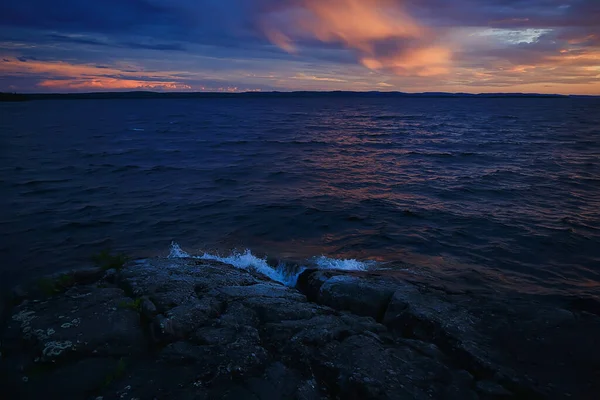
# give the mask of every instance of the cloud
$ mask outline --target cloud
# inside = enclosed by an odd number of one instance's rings
[[[290,79],[303,80],[315,81],[330,82],[347,82],[346,80],[332,77],[325,77],[321,76],[309,75],[303,73],[299,73],[294,76]]]
[[[418,22],[405,11],[401,3],[388,0],[302,0],[280,4],[272,9],[267,9],[259,24],[268,39],[276,45],[289,52],[297,52],[294,42],[315,40],[325,43],[338,44],[353,51],[361,64],[369,69],[389,71],[399,75],[408,75],[427,76],[448,73],[451,62],[451,50],[438,42],[436,31]]]
[[[0,89],[15,86],[29,90],[60,90],[60,84],[75,79],[63,90],[85,90],[86,85],[91,88],[154,84],[162,90],[170,90],[171,84],[203,88],[261,88],[265,90],[357,90],[454,91],[516,91],[520,90],[600,93],[600,23],[600,0],[375,0],[89,0],[21,0],[0,2],[0,56],[2,68],[13,63],[11,70],[0,73]],[[30,67],[46,62],[45,70]],[[86,67],[85,73],[75,69],[69,66]]]
[[[150,40],[146,39],[135,41],[132,40],[124,41],[101,39],[89,35],[79,34],[61,34],[54,33],[46,35],[49,40],[54,42],[78,44],[95,46],[119,48],[134,49],[140,49],[164,51],[185,51],[185,48],[182,43],[174,42],[158,42],[154,40]]]
[[[151,82],[128,79],[121,79],[101,77],[93,78],[60,80],[54,79],[42,80],[38,85],[42,88],[48,89],[71,90],[84,90],[89,91],[112,90],[122,90],[126,89],[135,90],[186,90],[191,89],[191,86],[179,84],[175,82]]]
[[[13,60],[5,59],[5,63],[0,63],[0,74],[8,76],[40,76],[37,86],[46,89],[77,90],[83,89],[88,90],[151,89],[162,90],[182,90],[191,89],[190,86],[176,79],[176,74],[160,72],[146,73],[136,70],[129,72],[125,69],[103,66],[99,71],[97,65],[75,64],[59,61],[20,60],[22,64],[15,66]]]

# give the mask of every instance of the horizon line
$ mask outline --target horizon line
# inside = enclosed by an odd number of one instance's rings
[[[600,94],[572,94],[550,93],[526,92],[481,92],[477,93],[465,92],[437,92],[433,91],[421,92],[388,91],[368,90],[363,91],[343,90],[273,90],[269,91],[253,90],[235,92],[219,91],[166,91],[136,90],[118,91],[65,92],[8,92],[0,91],[0,96],[32,97],[46,97],[53,96],[57,97],[66,96],[104,96],[143,95],[164,97],[173,96],[237,96],[244,95],[248,96],[273,95],[314,94],[316,95],[339,94],[372,95],[409,96],[436,96],[459,97],[476,97],[497,96],[508,97],[512,96],[517,97],[552,97],[557,98],[580,97],[588,97],[593,98],[600,97]]]

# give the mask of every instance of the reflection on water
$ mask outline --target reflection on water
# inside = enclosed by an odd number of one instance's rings
[[[600,255],[600,153],[598,100],[582,99],[289,99],[48,101],[1,105],[0,188],[6,195],[1,222],[1,249],[7,262],[2,270],[4,283],[86,262],[90,254],[108,246],[142,256],[168,254],[170,241],[180,242],[184,249],[226,253],[235,248],[286,259],[303,260],[320,255],[378,261],[386,268],[419,270],[420,276],[483,287],[506,286],[519,290],[592,293],[598,290]]]

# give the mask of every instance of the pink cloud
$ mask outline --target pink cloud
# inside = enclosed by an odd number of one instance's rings
[[[303,0],[273,9],[263,19],[261,25],[266,36],[271,42],[288,52],[297,52],[294,41],[307,40],[317,40],[322,42],[338,44],[355,52],[358,61],[368,69],[389,71],[401,76],[428,76],[445,74],[450,70],[452,50],[447,46],[437,42],[438,36],[436,31],[420,23],[406,12],[399,2],[384,0]]]

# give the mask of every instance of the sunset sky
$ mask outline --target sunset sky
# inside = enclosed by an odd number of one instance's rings
[[[600,0],[94,0],[3,0],[0,4],[0,91],[33,92],[78,92],[120,90],[192,91],[351,90],[475,92],[518,92],[600,94]]]

